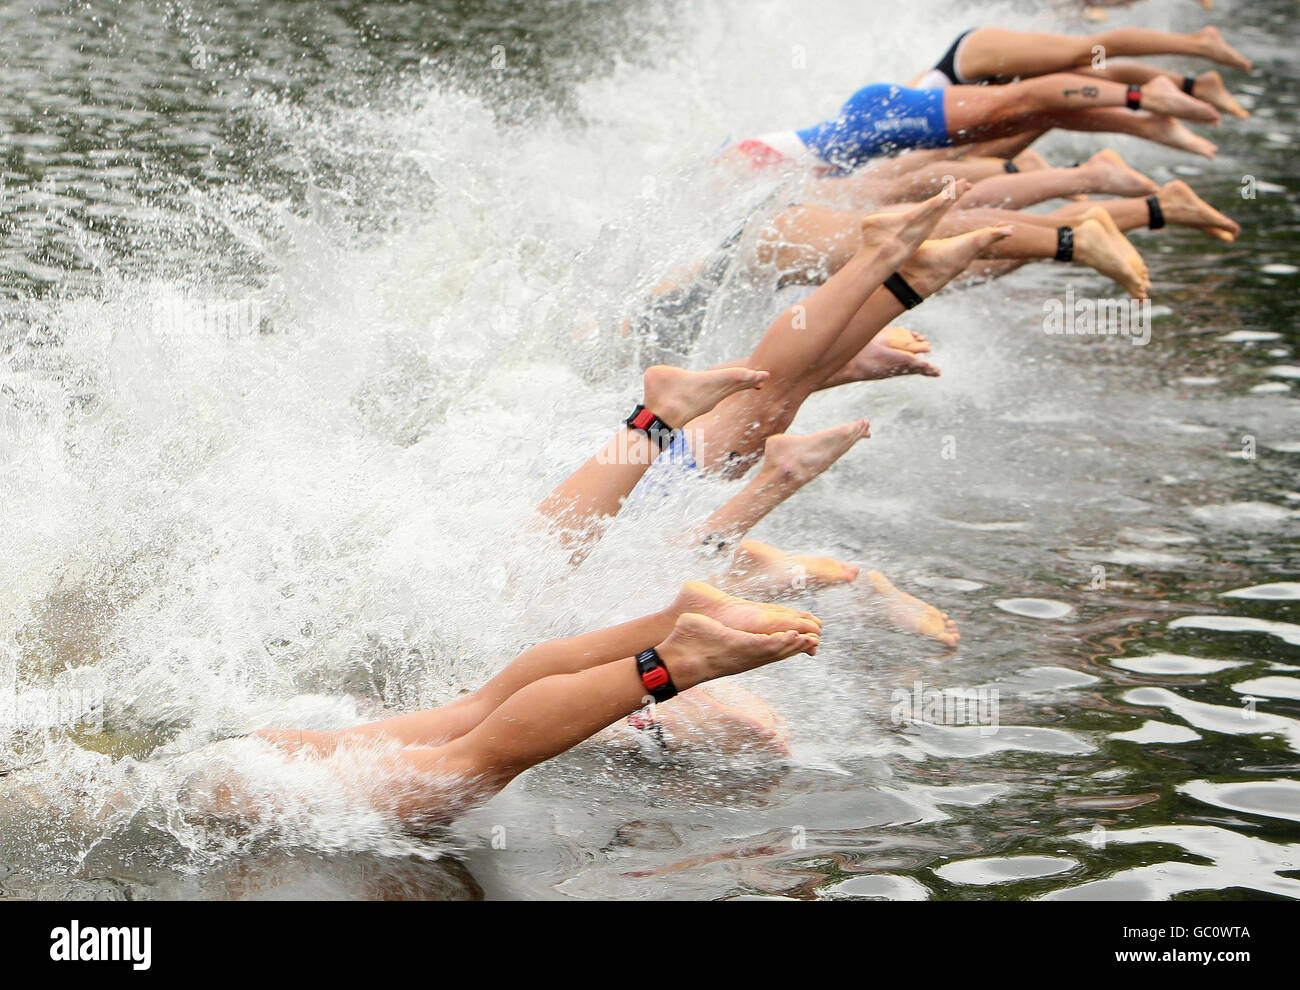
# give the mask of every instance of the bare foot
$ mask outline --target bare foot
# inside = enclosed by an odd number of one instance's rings
[[[1079,167],[1084,170],[1096,181],[1093,192],[1126,197],[1146,196],[1156,193],[1159,188],[1158,184],[1127,164],[1118,153],[1110,149],[1105,149],[1095,154]]]
[[[1148,299],[1150,281],[1146,266],[1128,240],[1111,221],[1110,228],[1099,218],[1089,216],[1074,225],[1074,256],[1075,260],[1116,281],[1135,299]]]
[[[1160,189],[1158,198],[1167,222],[1199,229],[1220,240],[1231,244],[1241,232],[1240,225],[1205,202],[1183,180],[1173,180]]]
[[[1090,206],[1082,210],[1079,216],[1080,222],[1092,220],[1100,224],[1109,236],[1116,240],[1117,246],[1127,254],[1132,264],[1138,268],[1148,287],[1150,286],[1149,272],[1144,260],[1141,255],[1120,229],[1109,212],[1101,206]]]
[[[1151,114],[1144,135],[1153,141],[1211,159],[1217,154],[1217,145],[1205,138],[1194,133],[1179,120],[1164,114]]]
[[[815,653],[819,640],[817,635],[787,631],[763,634],[756,634],[733,629],[704,615],[687,612],[678,618],[671,633],[656,649],[679,691],[683,691],[709,680],[746,671],[781,660],[802,652]]]
[[[667,365],[656,365],[647,369],[644,375],[644,406],[665,422],[673,427],[680,427],[714,408],[721,400],[738,391],[759,387],[769,376],[768,372],[733,367],[699,371],[691,371]]]
[[[965,269],[972,261],[997,241],[1014,233],[1014,228],[1006,223],[990,227],[981,228],[957,236],[926,241],[900,269],[900,273],[919,295],[928,297]]]
[[[872,214],[862,222],[862,250],[874,253],[888,252],[893,264],[899,263],[919,247],[933,231],[935,227],[951,207],[973,187],[967,179],[958,179],[951,186],[920,203],[889,211]]]
[[[955,646],[960,639],[956,624],[945,613],[917,598],[898,589],[879,571],[870,571],[866,576],[873,599],[883,607],[885,619],[902,630],[930,637],[949,646]]]
[[[822,623],[812,613],[777,604],[751,601],[728,594],[702,581],[690,581],[683,586],[674,603],[673,610],[683,614],[688,612],[705,615],[729,627],[750,633],[769,633],[789,630],[801,633],[820,633]]]
[[[857,579],[859,567],[825,557],[788,554],[767,544],[754,540],[744,540],[737,548],[732,560],[731,570],[725,579],[728,586],[753,594],[760,593],[773,597],[789,596],[834,585],[851,583]]]
[[[1251,114],[1242,107],[1228,90],[1218,72],[1211,70],[1197,76],[1193,88],[1193,95],[1210,103],[1219,109],[1239,119],[1247,119]]]
[[[1217,124],[1220,120],[1220,115],[1217,109],[1209,103],[1185,93],[1167,76],[1158,76],[1141,87],[1141,109],[1189,120]]]
[[[808,435],[776,434],[768,437],[765,442],[763,463],[758,472],[769,482],[784,487],[801,487],[825,471],[859,440],[871,437],[867,419],[859,419],[854,421]]]
[[[932,349],[927,338],[924,334],[896,325],[884,327],[872,341],[878,341],[884,346],[914,354],[929,353]]]
[[[901,375],[918,374],[928,377],[938,377],[941,373],[939,368],[919,355],[931,351],[930,346],[923,335],[900,327],[887,327],[879,333],[851,360],[821,387],[826,388],[849,383],[878,380]]]
[[[1252,67],[1251,61],[1233,48],[1225,41],[1217,28],[1213,26],[1207,26],[1194,34],[1203,45],[1203,56],[1213,61],[1248,72]]]
[[[1217,145],[1193,132],[1179,121],[1167,115],[1153,114],[1148,117],[1142,135],[1158,143],[1205,157],[1213,160],[1217,152]]]

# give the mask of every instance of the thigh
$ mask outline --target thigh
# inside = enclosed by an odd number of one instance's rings
[[[1087,62],[1092,57],[1088,39],[1059,34],[1035,32],[1017,32],[995,27],[977,29],[965,39],[956,56],[955,65],[962,79],[971,83],[986,79],[1036,76],[1064,70]]]
[[[786,277],[802,276],[819,283],[846,263],[861,246],[861,224],[869,214],[865,211],[839,210],[808,204],[798,204],[790,207],[777,216],[763,233],[758,248],[758,259],[761,264],[774,266]]]

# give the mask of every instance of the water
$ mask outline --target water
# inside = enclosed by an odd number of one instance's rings
[[[0,780],[0,894],[50,897],[841,897],[932,898],[1297,896],[1300,638],[1296,370],[1295,17],[1286,0],[1217,3],[1216,19],[1259,67],[1242,89],[1256,116],[1221,128],[1219,160],[1205,163],[1124,139],[1113,145],[1159,181],[1180,175],[1246,226],[1231,248],[1180,230],[1135,237],[1152,268],[1160,314],[1150,345],[1043,335],[1041,300],[1062,291],[1114,294],[1093,275],[1044,266],[928,302],[909,323],[933,338],[944,378],[853,387],[814,397],[795,428],[806,432],[867,413],[874,437],[759,527],[759,539],[875,565],[953,614],[964,636],[956,654],[868,626],[847,594],[817,597],[828,631],[822,653],[744,678],[788,719],[795,753],[789,765],[697,756],[669,768],[590,744],[534,771],[444,835],[404,836],[343,795],[227,742],[214,757],[202,744],[262,724],[330,726],[446,700],[500,667],[523,644],[617,621],[658,604],[699,568],[636,520],[623,520],[577,574],[529,530],[531,506],[598,443],[637,392],[635,360],[613,331],[645,285],[717,242],[741,207],[690,180],[723,140],[814,120],[865,79],[907,79],[942,51],[956,27],[1005,15],[1051,27],[1042,5],[885,4],[757,2],[366,5],[19,3],[3,7],[0,397],[0,660],[27,694],[89,678],[106,692],[104,732],[19,733],[3,745],[5,766],[34,765]],[[186,814],[186,802],[223,760],[278,797],[278,815],[234,829]],[[997,694],[1001,729],[895,724],[894,697],[916,686]],[[766,295],[734,291],[711,317],[705,357],[745,354],[769,313]],[[1204,15],[1193,3],[1150,0],[1115,20],[1194,29]],[[205,305],[240,316],[232,328],[158,325],[161,308]],[[1072,162],[1099,141],[1065,134],[1042,143],[1049,159]],[[668,511],[668,528],[732,489],[717,484]],[[623,579],[634,564],[645,575],[636,601]]]

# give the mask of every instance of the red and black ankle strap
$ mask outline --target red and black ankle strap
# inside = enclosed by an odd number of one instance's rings
[[[652,647],[637,654],[635,658],[639,676],[648,694],[658,703],[665,702],[676,696],[678,692],[656,649]]]
[[[1057,250],[1054,259],[1059,262],[1072,262],[1074,255],[1074,232],[1072,227],[1068,226],[1057,227]]]
[[[663,451],[672,441],[675,430],[643,405],[638,404],[632,414],[625,421],[626,426],[630,429],[645,433]]]
[[[1150,195],[1146,200],[1149,215],[1148,226],[1149,230],[1156,230],[1164,227],[1166,223],[1162,208],[1157,195]]]
[[[883,284],[885,288],[889,290],[906,309],[913,309],[925,300],[899,273],[895,272],[886,279]]]
[[[1141,109],[1141,104],[1142,90],[1140,85],[1136,84],[1130,84],[1127,89],[1126,96],[1126,104],[1128,108],[1135,111]]]

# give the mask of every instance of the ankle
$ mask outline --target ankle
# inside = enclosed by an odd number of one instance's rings
[[[896,237],[891,235],[877,241],[867,240],[844,268],[853,268],[853,276],[862,281],[874,280],[881,268],[891,268],[906,257],[905,245]]]
[[[648,384],[644,390],[641,405],[656,417],[674,429],[684,426],[686,421],[685,417],[689,414],[684,403],[674,396],[671,390],[661,388],[651,389]]]
[[[902,276],[915,292],[923,298],[927,298],[940,288],[946,280],[934,271],[933,267],[919,251],[897,268],[897,273]]]
[[[756,480],[760,488],[781,488],[798,487],[801,482],[798,460],[788,452],[773,449],[773,445],[769,442],[765,447],[764,457],[757,473]]]

